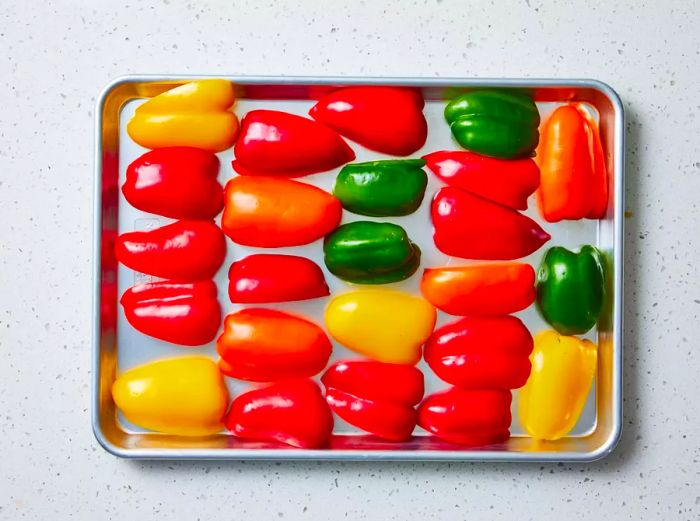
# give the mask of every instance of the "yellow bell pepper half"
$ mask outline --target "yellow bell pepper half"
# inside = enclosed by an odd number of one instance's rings
[[[127,125],[127,132],[136,143],[147,148],[157,148],[173,146],[191,146],[216,152],[224,150],[232,146],[238,133],[239,124],[235,115],[230,109],[235,102],[233,87],[229,81],[212,79],[194,81],[174,88],[154,97],[137,108],[134,116]]]
[[[207,435],[216,433],[223,429],[222,419],[228,405],[228,393],[216,363],[209,358],[198,356],[187,356],[148,363],[126,371],[115,380],[112,389],[112,396],[117,406],[129,421],[141,427],[163,433],[191,436]]]
[[[342,294],[334,298],[326,308],[325,321],[329,332],[333,338],[353,351],[382,362],[405,364],[414,364],[421,358],[421,347],[433,330],[436,319],[436,312],[434,307],[422,298],[392,290],[376,289],[363,289]]]
[[[582,412],[596,372],[597,362],[597,346],[590,341],[571,336],[564,336],[552,330],[545,330],[534,336],[534,348],[530,356],[532,367],[529,379],[519,393],[519,417],[521,425],[534,439],[555,440],[564,436],[574,428]]]

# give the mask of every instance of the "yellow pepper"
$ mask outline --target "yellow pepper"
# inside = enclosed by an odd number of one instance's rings
[[[378,289],[365,289],[342,294],[334,298],[329,304],[325,314],[325,321],[329,332],[333,338],[350,349],[361,354],[382,362],[405,364],[414,364],[421,358],[421,347],[433,330],[436,319],[436,312],[434,307],[422,298],[392,290]]]
[[[545,330],[534,336],[534,348],[530,356],[532,367],[528,381],[519,391],[519,415],[520,423],[527,432],[536,439],[555,440],[565,436],[576,424],[584,407],[596,371],[597,361],[597,348],[594,343],[571,336],[564,336],[552,330]]]
[[[112,396],[117,406],[129,421],[144,428],[164,433],[191,436],[214,434],[223,429],[222,419],[228,403],[228,393],[216,363],[209,358],[198,356],[187,356],[148,363],[129,370],[117,378],[112,387]]]
[[[154,97],[137,108],[134,116],[127,125],[127,132],[136,143],[147,148],[157,148],[175,146],[191,146],[216,152],[224,150],[232,146],[238,133],[239,123],[234,113],[229,110],[234,103],[233,85],[229,81],[212,79],[193,81],[174,88]]]

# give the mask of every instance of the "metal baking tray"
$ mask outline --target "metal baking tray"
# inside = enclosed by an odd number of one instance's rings
[[[593,243],[607,255],[609,275],[608,302],[598,329],[586,336],[599,343],[598,367],[595,382],[580,420],[570,435],[554,442],[536,442],[523,433],[517,421],[517,390],[513,394],[512,438],[504,443],[475,448],[447,444],[417,428],[411,441],[400,443],[385,442],[365,434],[337,418],[332,439],[327,449],[304,450],[239,439],[225,432],[212,436],[194,438],[152,433],[131,425],[116,411],[110,391],[117,372],[159,358],[190,354],[207,354],[216,359],[214,343],[191,350],[141,335],[127,324],[117,300],[124,290],[145,277],[117,264],[111,252],[118,233],[165,224],[171,220],[138,211],[124,201],[120,191],[127,165],[145,151],[126,136],[125,125],[140,102],[177,85],[200,77],[129,76],[115,80],[104,89],[97,101],[95,128],[95,165],[92,416],[93,430],[99,443],[111,454],[128,458],[210,459],[381,460],[516,461],[592,461],[611,453],[620,436],[622,412],[623,222],[624,114],[620,99],[610,87],[595,80],[346,78],[336,77],[227,77],[235,86],[237,100],[235,110],[239,118],[253,108],[270,108],[304,115],[317,99],[334,88],[353,85],[388,85],[420,88],[426,101],[425,112],[429,128],[428,142],[412,158],[439,149],[456,149],[442,114],[446,102],[460,92],[481,88],[524,89],[532,94],[544,118],[556,105],[570,101],[586,103],[598,119],[610,177],[610,200],[605,220],[543,223],[531,198],[528,213],[552,235],[550,243],[523,260],[537,266],[547,247],[554,245],[573,247]],[[411,216],[384,219],[402,225],[423,251],[421,267],[468,263],[462,259],[453,259],[438,252],[432,243],[428,213],[430,199],[441,183],[431,174],[423,205]],[[232,261],[257,250],[228,242],[227,258],[215,279],[219,288],[219,299],[225,314],[241,307],[230,303],[226,295],[227,269]],[[334,294],[348,286],[325,271],[320,241],[303,247],[279,249],[275,252],[304,255],[319,263]],[[297,312],[323,325],[322,313],[328,299],[276,304],[269,307]],[[517,314],[533,333],[546,327],[533,306]],[[329,191],[338,170],[302,178]],[[231,148],[221,153],[221,184],[234,175],[230,163],[233,156]],[[447,387],[421,362],[426,380],[426,394]],[[350,142],[357,154],[357,162],[386,157]],[[391,286],[413,293],[418,293],[419,274]],[[332,360],[358,357],[335,341]],[[233,397],[249,384],[226,378]],[[367,218],[344,212],[343,222]],[[451,319],[438,313],[438,326]]]

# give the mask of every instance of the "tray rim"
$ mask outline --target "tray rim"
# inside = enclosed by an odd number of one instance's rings
[[[591,462],[604,458],[612,452],[620,441],[622,430],[622,402],[624,334],[623,304],[624,300],[624,238],[625,116],[623,103],[615,90],[606,83],[595,79],[505,78],[339,76],[214,75],[193,74],[136,74],[116,77],[100,91],[95,104],[94,141],[92,305],[91,421],[93,434],[99,444],[110,454],[125,459],[199,460],[388,461]],[[613,260],[614,264],[612,330],[613,353],[612,396],[613,409],[611,429],[607,439],[596,450],[577,452],[517,452],[467,449],[463,450],[372,450],[368,451],[340,449],[330,450],[288,449],[206,449],[128,448],[117,446],[108,439],[99,422],[100,345],[102,189],[102,155],[101,138],[103,123],[103,105],[112,90],[125,83],[179,81],[189,81],[214,77],[250,85],[274,84],[279,85],[385,85],[431,87],[513,87],[529,88],[546,87],[585,88],[597,91],[609,100],[616,118],[613,129],[614,167]]]

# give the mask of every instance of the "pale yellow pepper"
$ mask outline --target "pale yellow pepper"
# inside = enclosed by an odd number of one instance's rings
[[[564,436],[574,428],[582,412],[596,372],[597,362],[597,346],[590,341],[571,336],[564,336],[552,330],[545,330],[534,336],[534,348],[530,357],[532,365],[531,373],[525,386],[519,390],[519,417],[521,425],[534,439],[555,440]]]
[[[414,364],[421,358],[421,347],[433,330],[436,319],[435,307],[422,298],[397,291],[381,289],[363,289],[342,294],[334,298],[326,308],[325,321],[329,332],[333,338],[353,351],[382,362],[406,364]]]
[[[198,356],[187,356],[148,363],[126,371],[117,378],[112,387],[112,396],[117,406],[129,421],[141,427],[163,433],[191,436],[206,435],[216,433],[223,429],[222,419],[228,405],[228,393],[217,365],[209,358]]]
[[[216,152],[224,150],[232,146],[238,133],[239,124],[235,115],[230,109],[235,102],[233,87],[229,81],[212,79],[193,81],[174,88],[154,97],[137,108],[134,116],[127,125],[127,132],[136,143],[147,148],[157,148],[173,146],[191,146]]]

